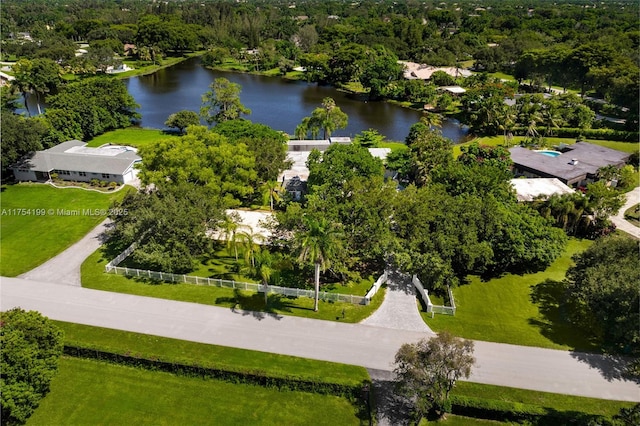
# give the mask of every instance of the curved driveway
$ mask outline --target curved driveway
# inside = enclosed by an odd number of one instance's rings
[[[30,310],[37,310],[52,319],[194,341],[359,365],[373,369],[390,371],[395,353],[401,344],[425,337],[428,333],[370,326],[362,324],[348,324],[250,312],[233,312],[227,309],[211,306],[93,290],[24,279],[2,277],[0,308],[4,310],[18,306]],[[470,380],[476,382],[561,393],[619,400],[640,401],[640,387],[637,383],[620,379],[618,362],[595,355],[476,341],[475,354],[477,361]]]
[[[640,187],[637,187],[627,193],[626,194],[626,202],[620,209],[616,215],[610,217],[611,221],[616,225],[617,229],[621,230],[633,236],[638,239],[640,239],[640,228],[635,226],[626,220],[624,216],[625,211],[634,205],[640,203]]]

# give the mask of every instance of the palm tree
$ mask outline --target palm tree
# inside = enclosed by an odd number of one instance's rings
[[[268,288],[269,282],[274,271],[272,267],[273,261],[273,257],[269,251],[265,250],[258,250],[255,254],[255,272],[260,278],[264,286],[265,307],[268,303]]]
[[[341,233],[337,228],[336,224],[328,222],[325,217],[319,220],[305,216],[304,221],[307,229],[298,235],[300,250],[299,260],[304,261],[309,259],[313,262],[315,267],[314,274],[315,292],[314,311],[318,311],[320,272],[325,270],[331,266],[331,260],[334,256],[341,246]]]
[[[238,260],[237,237],[237,230],[241,227],[245,227],[241,223],[240,215],[236,212],[226,213],[220,226],[222,230],[222,234],[221,236],[227,243],[227,249],[229,249],[233,246],[235,254],[236,261]]]
[[[269,180],[263,184],[263,203],[268,199],[271,212],[274,208],[274,202],[278,202],[282,200],[281,194],[282,194],[284,188],[280,182],[275,180]]]
[[[255,255],[260,249],[259,241],[263,238],[254,232],[251,226],[245,225],[244,226],[248,231],[237,232],[237,236],[242,243],[244,254],[246,264],[251,268],[255,268]]]

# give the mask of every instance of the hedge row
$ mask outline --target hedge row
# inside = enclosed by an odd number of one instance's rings
[[[633,142],[637,143],[640,139],[640,132],[623,131],[610,129],[591,129],[569,128],[553,128],[553,137],[568,138],[574,138],[583,137],[587,139],[606,140],[628,142]],[[517,127],[513,129],[513,133],[517,135],[525,135],[527,131],[527,127]],[[541,135],[545,130],[540,129]]]
[[[553,409],[521,403],[498,400],[452,395],[451,400],[452,413],[463,416],[500,421],[518,422],[525,421],[537,425],[580,425],[587,424],[608,425],[612,423],[608,417],[572,411],[558,411]]]
[[[259,371],[232,371],[216,368],[184,364],[115,353],[84,347],[65,345],[63,354],[74,357],[92,359],[154,371],[161,371],[191,377],[211,378],[232,383],[239,383],[255,385],[283,390],[301,391],[314,393],[347,397],[368,402],[371,383],[366,381],[357,386],[303,379],[292,376],[284,377],[275,377],[267,375]]]

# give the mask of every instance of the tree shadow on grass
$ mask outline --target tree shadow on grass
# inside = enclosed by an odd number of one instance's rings
[[[600,352],[600,342],[593,336],[589,336],[570,322],[568,319],[564,299],[564,287],[562,282],[548,279],[540,283],[531,286],[531,302],[538,306],[541,317],[535,318],[528,319],[529,324],[539,329],[541,334],[553,342],[559,344],[569,346],[574,350],[594,352]]]
[[[241,314],[244,316],[252,316],[259,320],[269,317],[280,320],[284,317],[277,312],[291,312],[295,309],[302,310],[313,310],[311,309],[297,306],[291,301],[296,299],[293,297],[289,297],[278,294],[268,294],[268,304],[265,306],[264,293],[250,293],[246,294],[235,288],[233,297],[220,297],[216,299],[216,304],[230,305],[233,312]]]

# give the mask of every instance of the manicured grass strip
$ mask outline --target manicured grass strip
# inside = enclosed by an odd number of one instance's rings
[[[301,392],[281,391],[256,386],[178,376],[168,373],[148,371],[89,360],[63,357],[60,361],[59,373],[52,382],[51,389],[27,424],[34,425],[67,424],[81,425],[112,424],[192,425],[199,424],[260,424],[269,425],[276,424],[299,425],[315,424],[340,425],[359,424],[358,409],[345,398]]]
[[[0,276],[16,276],[32,269],[63,251],[81,238],[106,218],[106,214],[99,214],[107,211],[113,200],[122,199],[128,190],[124,188],[115,193],[105,193],[69,188],[59,189],[43,184],[22,184],[3,186],[0,198],[2,212],[0,234],[0,244],[2,248],[0,255]]]
[[[491,385],[458,381],[451,395],[488,399],[518,403],[542,407],[558,411],[573,411],[587,414],[608,416],[612,416],[618,413],[621,408],[630,407],[635,403],[566,395]]]
[[[379,291],[369,305],[356,305],[349,303],[320,301],[318,313],[313,311],[313,299],[304,297],[296,298],[290,298],[275,294],[269,294],[269,304],[265,307],[263,294],[235,290],[227,288],[210,287],[187,284],[173,284],[149,282],[117,275],[104,273],[104,266],[109,261],[100,248],[88,257],[83,264],[81,270],[82,285],[87,288],[175,300],[213,305],[230,308],[236,306],[240,309],[273,314],[291,315],[309,318],[354,323],[359,322],[373,313],[380,305],[384,297],[384,290]]]
[[[478,277],[470,277],[470,283],[457,287],[453,291],[457,307],[456,316],[436,315],[432,318],[423,312],[426,323],[435,331],[446,330],[457,336],[479,340],[558,349],[576,349],[590,351],[598,351],[598,342],[589,340],[590,336],[573,327],[564,320],[558,301],[562,295],[562,290],[557,282],[561,281],[572,262],[571,256],[586,249],[592,242],[588,240],[570,239],[565,253],[544,271],[532,274],[517,275],[509,274],[484,282]]]
[[[366,369],[362,367],[276,354],[186,341],[104,328],[56,321],[56,325],[65,332],[65,345],[89,348],[120,354],[127,354],[141,358],[154,359],[170,362],[235,371],[250,371],[259,372],[272,377],[297,377],[301,379],[319,381],[350,386],[357,386],[370,379]]]
[[[129,128],[113,130],[96,137],[89,142],[87,146],[94,147],[98,147],[106,144],[127,145],[127,146],[140,147],[151,145],[161,140],[169,138],[175,138],[180,137],[174,134],[166,133],[158,129],[151,129],[135,127],[129,127]]]

